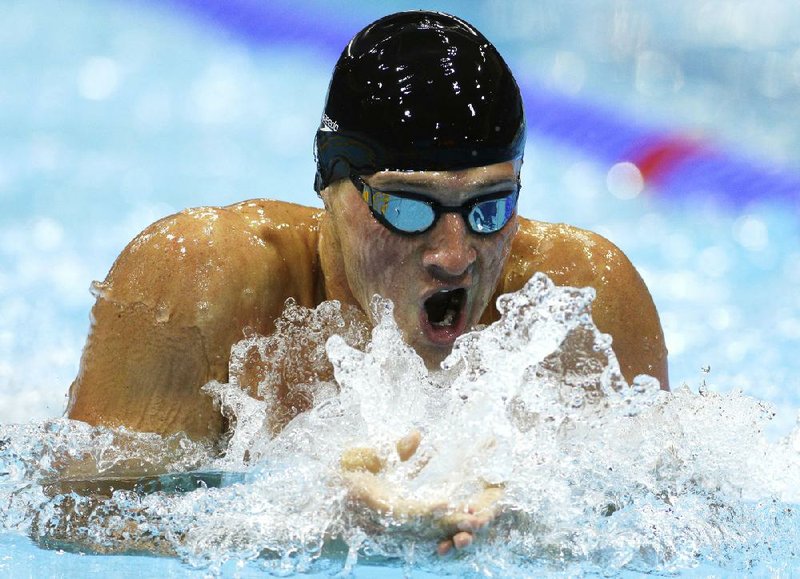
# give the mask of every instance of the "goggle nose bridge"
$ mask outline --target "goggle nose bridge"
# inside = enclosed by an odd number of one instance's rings
[[[462,217],[468,230],[473,233],[480,235],[486,235],[497,232],[507,224],[516,206],[521,185],[519,177],[517,175],[517,187],[510,195],[503,192],[477,197],[461,205],[444,205],[422,194],[409,193],[385,192],[377,190],[363,180],[359,175],[351,173],[350,179],[356,189],[360,190],[362,199],[366,202],[376,220],[394,232],[405,235],[414,235],[423,233],[435,226],[441,216],[446,213],[459,213]],[[429,223],[418,229],[412,230],[404,230],[390,220],[387,215],[392,198],[417,202],[423,204],[430,209],[432,215]],[[488,202],[504,200],[507,204],[512,197],[511,209],[506,208],[507,215],[504,215],[499,226],[488,231],[484,231],[473,225],[471,218],[472,214],[479,206]],[[383,196],[382,200],[376,203],[376,198]]]

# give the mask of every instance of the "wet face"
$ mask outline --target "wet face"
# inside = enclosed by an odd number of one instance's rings
[[[343,179],[323,192],[336,244],[341,254],[341,266],[352,296],[367,313],[372,296],[376,294],[393,301],[395,318],[406,340],[425,360],[429,367],[436,367],[450,351],[456,338],[477,324],[493,293],[509,252],[512,239],[517,229],[516,213],[500,231],[486,235],[472,233],[459,213],[443,213],[431,229],[416,235],[403,235],[392,231],[377,221],[353,184]],[[520,163],[516,161],[458,171],[431,171],[409,172],[385,171],[363,178],[374,189],[422,194],[446,206],[461,205],[476,197],[506,190],[516,187]]]

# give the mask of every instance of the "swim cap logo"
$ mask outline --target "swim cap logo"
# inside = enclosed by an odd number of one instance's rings
[[[321,130],[325,130],[337,132],[338,130],[338,124],[329,117],[323,112],[322,119],[322,125]]]

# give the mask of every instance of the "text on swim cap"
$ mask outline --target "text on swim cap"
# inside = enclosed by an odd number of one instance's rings
[[[334,131],[338,131],[338,124],[329,117],[324,112],[322,116],[322,121],[323,127],[329,130]]]

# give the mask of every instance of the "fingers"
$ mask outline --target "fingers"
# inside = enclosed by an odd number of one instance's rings
[[[447,539],[440,542],[437,547],[437,554],[440,556],[444,556],[451,552],[452,549],[460,550],[469,547],[474,542],[474,537],[472,533],[466,532],[458,532],[451,539]]]
[[[454,546],[453,539],[447,539],[440,542],[437,547],[437,554],[440,556],[444,556],[448,554]]]
[[[384,458],[380,456],[374,448],[366,447],[355,447],[344,451],[340,459],[340,465],[343,470],[347,472],[362,471],[366,470],[376,475],[385,468],[386,462]],[[395,447],[400,460],[404,462],[411,458],[416,452],[419,446],[421,439],[421,433],[415,429],[397,441]]]
[[[357,447],[348,449],[344,451],[340,459],[340,465],[343,470],[347,472],[363,471],[365,470],[375,474],[379,473],[384,467],[384,462],[374,449],[370,448]]]
[[[485,486],[465,503],[456,504],[446,497],[441,497],[437,500],[415,498],[413,493],[409,494],[401,483],[392,478],[393,470],[401,466],[396,461],[407,462],[418,453],[422,436],[418,430],[413,430],[395,442],[396,459],[385,447],[381,454],[373,448],[365,447],[350,448],[341,454],[340,463],[343,477],[348,489],[349,498],[354,504],[381,516],[390,516],[392,525],[421,524],[430,525],[433,535],[449,537],[438,543],[436,550],[440,556],[469,547],[475,542],[478,533],[492,523],[498,514],[499,504],[504,492],[502,486]],[[426,451],[398,471],[403,476],[414,478],[427,463],[428,456]]]
[[[458,529],[451,537],[440,542],[437,547],[437,554],[444,557],[454,549],[459,550],[466,548],[472,545],[475,539],[475,534],[489,525],[494,519],[496,515],[496,511],[493,504],[490,509],[486,505],[476,514],[474,508],[470,507],[464,512],[451,514],[443,519],[444,524],[452,529]]]
[[[452,537],[441,541],[437,547],[437,555],[442,556],[446,555],[454,549],[459,550],[469,547],[475,541],[475,534],[485,528],[494,521],[498,513],[498,504],[505,490],[499,486],[486,487],[486,488],[473,498],[472,502],[462,510],[451,514],[443,518],[442,522],[446,528],[451,529]]]
[[[474,533],[486,528],[494,518],[494,514],[487,514],[477,515],[461,512],[449,514],[441,519],[441,524],[448,534],[456,535],[461,532]]]
[[[421,435],[419,431],[415,429],[405,436],[397,441],[396,446],[396,450],[401,461],[405,462],[406,461],[413,456],[417,449],[421,440]]]
[[[473,535],[468,532],[460,532],[453,536],[453,543],[456,549],[460,550],[465,548],[471,545],[473,541]]]
[[[475,532],[484,528],[493,520],[494,516],[489,516],[488,514],[479,516],[475,515],[467,515],[460,521],[456,525],[458,529],[462,531]]]
[[[463,508],[451,513],[442,519],[443,524],[454,531],[476,532],[486,527],[496,518],[498,510],[498,501],[503,497],[503,489],[499,487],[488,487],[475,496],[471,502]]]

